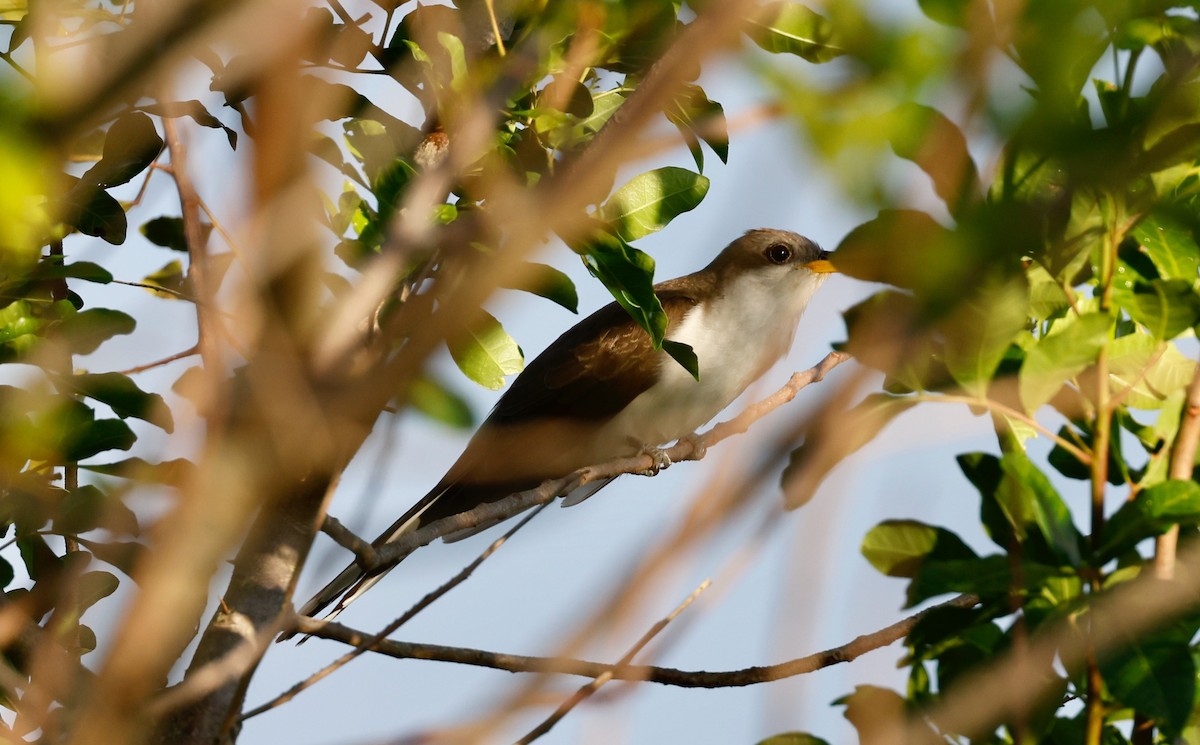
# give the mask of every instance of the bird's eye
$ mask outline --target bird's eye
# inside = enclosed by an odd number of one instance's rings
[[[793,257],[793,252],[791,248],[783,244],[774,244],[765,249],[764,256],[773,263],[781,265],[786,263]]]

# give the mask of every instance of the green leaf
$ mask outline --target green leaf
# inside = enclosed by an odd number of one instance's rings
[[[522,262],[518,271],[519,281],[502,285],[508,288],[528,292],[550,300],[574,313],[578,313],[578,296],[576,288],[569,276],[557,269],[545,264],[530,262]]]
[[[1162,534],[1174,525],[1181,524],[1189,525],[1200,523],[1200,484],[1193,481],[1167,480],[1142,491],[1132,500],[1125,502],[1104,525],[1101,545],[1097,552],[1105,562],[1131,549],[1144,539]]]
[[[983,526],[989,537],[996,545],[1005,550],[1011,549],[1016,536],[1012,524],[996,498],[1004,474],[1000,465],[1000,459],[993,455],[980,452],[960,454],[956,459],[963,473],[981,495],[980,515]]]
[[[1158,409],[1175,394],[1186,387],[1195,374],[1196,362],[1182,354],[1174,343],[1156,341],[1147,334],[1129,334],[1113,340],[1109,347],[1109,373],[1114,395],[1123,395],[1127,407],[1137,409]]]
[[[516,341],[507,333],[496,319],[486,312],[480,311],[480,318],[449,344],[451,355],[458,366],[468,378],[489,389],[498,390],[504,386],[504,376],[518,373],[524,368],[524,356]]]
[[[923,563],[930,559],[945,560],[966,560],[978,558],[976,554],[955,534],[945,529],[913,520],[885,520],[870,530],[864,539],[861,550],[865,558],[879,571],[887,576],[912,578],[916,576]]]
[[[66,264],[62,263],[61,257],[48,257],[42,260],[35,269],[34,276],[39,279],[77,279],[102,284],[112,283],[113,278],[112,274],[102,266],[93,262],[79,261]]]
[[[1155,279],[1148,282],[1136,282],[1132,291],[1114,290],[1114,299],[1135,321],[1144,326],[1156,339],[1169,340],[1200,323],[1200,296],[1194,286],[1195,280],[1171,279]]]
[[[634,178],[615,192],[600,208],[598,217],[611,225],[613,229],[623,240],[632,241],[661,230],[674,218],[695,208],[703,199],[709,188],[709,179],[699,174],[679,167],[664,167],[644,173]]]
[[[766,4],[759,16],[752,21],[752,27],[748,32],[751,38],[758,46],[771,53],[788,53],[796,55],[812,63],[823,63],[844,54],[845,50],[838,39],[833,25],[829,20],[805,6],[798,3],[782,0]]]
[[[1197,669],[1187,642],[1161,641],[1152,639],[1130,639],[1129,644],[1100,663],[1101,673],[1107,688],[1117,700],[1153,721],[1167,742],[1173,742],[1185,725],[1191,713],[1196,693]]]
[[[223,123],[206,109],[200,101],[194,100],[170,102],[161,102],[139,106],[140,110],[152,114],[169,118],[188,116],[199,125],[210,128],[223,130],[232,149],[236,149],[238,136],[237,132]]]
[[[133,333],[137,322],[129,315],[119,311],[102,308],[96,308],[78,312],[63,319],[55,330],[64,339],[75,354],[89,354],[97,349],[101,344],[114,336]]]
[[[114,372],[106,373],[91,373],[57,378],[70,389],[79,394],[106,404],[122,419],[132,417],[151,423],[169,433],[173,432],[173,418],[161,394],[144,392],[129,376]]]
[[[956,27],[965,27],[967,10],[971,4],[968,0],[918,0],[918,5],[927,17],[937,22]]]
[[[136,480],[141,483],[152,483],[180,487],[189,479],[194,477],[196,470],[195,464],[189,460],[181,458],[155,463],[149,462],[139,457],[132,457],[109,463],[80,464],[80,468],[96,473],[120,478]]]
[[[1026,350],[1026,356],[1019,375],[1020,396],[1027,412],[1032,413],[1052,398],[1067,381],[1093,363],[1108,338],[1112,322],[1109,316],[1103,313],[1091,313],[1079,317],[1071,316]]]
[[[89,186],[80,181],[80,185],[69,194],[67,200],[67,214],[74,222],[74,227],[82,233],[94,237],[98,237],[113,245],[119,245],[124,242],[127,232],[127,219],[124,209],[118,201],[102,189]]]
[[[667,329],[668,320],[660,302],[653,289],[654,260],[647,254],[631,246],[619,237],[602,232],[596,232],[591,241],[575,250],[581,253],[585,265],[590,273],[602,282],[617,301],[651,337],[654,349],[660,348]]]
[[[958,383],[971,394],[984,397],[992,381],[992,377],[1017,333],[1024,328],[1028,314],[1029,294],[1024,278],[1018,275],[1010,278],[983,279],[971,293],[966,293],[954,309],[939,326],[944,338],[944,359],[948,370]]]
[[[906,607],[912,607],[926,600],[946,594],[969,592],[978,594],[986,598],[1006,598],[1015,589],[1023,590],[1028,595],[1036,595],[1048,585],[1077,576],[1069,569],[1028,561],[1020,563],[1020,586],[1014,573],[1012,559],[1002,554],[970,559],[929,560],[922,564],[906,593]]]
[[[164,142],[159,136],[150,117],[143,113],[134,111],[120,116],[109,129],[106,135],[101,160],[92,166],[82,177],[83,182],[107,188],[126,183],[153,163],[163,148]]]
[[[919,294],[944,293],[943,285],[956,277],[964,259],[952,233],[926,213],[914,210],[900,210],[884,209],[873,219],[858,226],[845,236],[835,251],[838,271],[856,279],[890,284],[897,287],[916,290]]]
[[[672,340],[668,339],[664,339],[662,345],[663,349],[690,374],[695,380],[700,381],[699,363],[696,353],[690,345]]]
[[[729,136],[728,125],[723,108],[720,104],[709,99],[701,87],[689,84],[682,87],[672,103],[665,112],[667,119],[677,128],[687,144],[699,170],[703,173],[704,157],[700,142],[706,143],[718,156],[723,163],[728,163]]]
[[[63,534],[76,535],[102,528],[111,532],[132,535],[138,534],[139,528],[137,517],[120,499],[110,495],[93,485],[82,485],[68,493],[54,519],[55,529]]]
[[[956,124],[936,109],[914,103],[905,103],[890,112],[889,138],[893,151],[899,156],[915,163],[929,176],[935,192],[946,205],[951,215],[961,220],[966,209],[980,201],[983,193],[976,166],[968,150],[966,138]]]
[[[1070,511],[1048,479],[1020,449],[1004,453],[1000,461],[1002,476],[996,492],[997,501],[1016,531],[1018,537],[1024,540],[1028,526],[1035,527],[1056,560],[1077,567],[1080,563],[1082,538],[1073,522]]]
[[[63,462],[73,462],[82,460],[108,450],[129,450],[136,441],[136,436],[124,421],[117,419],[100,419],[85,423],[65,435],[62,441],[60,454]]]
[[[78,610],[80,615],[98,601],[112,594],[118,588],[119,582],[115,576],[108,572],[100,571],[87,572],[80,576],[77,587],[77,594]]]
[[[145,238],[156,245],[178,251],[184,252],[188,251],[183,219],[179,217],[167,216],[161,216],[152,219],[141,226],[139,230]]]
[[[474,424],[474,416],[469,404],[461,397],[436,380],[425,377],[415,379],[409,389],[407,399],[409,404],[415,409],[431,419],[458,429],[470,429]]]
[[[43,320],[36,315],[34,307],[27,300],[17,300],[0,309],[0,363],[22,358],[40,339],[39,332],[43,326]]]
[[[1148,253],[1151,260],[1163,278],[1194,281],[1200,272],[1200,248],[1191,230],[1173,216],[1155,213],[1138,223],[1132,233]]]
[[[176,259],[167,263],[154,272],[143,278],[143,284],[164,288],[160,290],[147,288],[154,296],[166,299],[187,299],[190,293],[190,284],[188,280],[187,273],[180,260]]]

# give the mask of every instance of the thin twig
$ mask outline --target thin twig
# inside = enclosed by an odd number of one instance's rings
[[[192,347],[164,358],[148,363],[119,371],[119,374],[126,375],[135,374],[159,367],[184,358],[197,354],[199,350],[197,345],[193,345]]]
[[[117,284],[146,289],[171,295],[179,299],[191,302],[196,302],[195,298],[177,290],[156,284],[136,281],[122,280],[113,279],[111,284]]]
[[[1070,442],[1039,423],[1036,419],[1006,405],[991,399],[974,396],[969,396],[950,394],[922,394],[917,394],[917,400],[933,402],[960,403],[986,408],[991,411],[1005,415],[1029,425],[1051,439],[1060,447],[1078,459],[1080,463],[1087,465],[1092,463],[1092,456]]]
[[[542,505],[525,517],[506,533],[491,544],[480,555],[446,583],[426,595],[401,616],[373,635],[359,634],[352,650],[312,675],[296,684],[267,702],[242,714],[241,720],[245,720],[286,703],[305,690],[367,651],[373,651],[386,642],[386,637],[395,631],[437,600],[469,578],[479,566],[510,538],[538,514],[547,505]],[[301,623],[310,622],[319,628],[338,625],[302,618]],[[324,636],[305,631],[314,636]]]
[[[592,695],[601,687],[615,677],[611,671],[606,671],[577,690],[570,698],[565,701],[548,717],[518,741],[518,745],[527,745],[546,734],[573,709]],[[635,656],[698,598],[712,583],[706,579],[682,602],[668,615],[653,625],[626,653],[618,663],[618,667],[630,664]]]
[[[494,0],[485,0],[485,4],[488,14],[498,54],[501,58],[506,55],[506,51],[495,12],[494,4]]]
[[[413,659],[456,663],[517,673],[551,673],[596,678],[607,673],[614,679],[688,688],[718,688],[741,687],[771,682],[810,673],[838,664],[850,662],[867,653],[887,646],[906,636],[915,624],[930,613],[946,607],[971,608],[979,602],[978,596],[965,594],[924,610],[876,631],[862,635],[842,645],[802,657],[775,664],[724,671],[690,671],[650,665],[611,664],[556,657],[542,657],[499,653],[467,648],[382,639],[371,647],[371,651],[399,659]],[[368,634],[337,623],[323,623],[310,619],[300,619],[298,630],[322,638],[335,640],[359,647]]]
[[[165,137],[170,154],[172,174],[178,191],[189,258],[187,277],[191,282],[197,304],[197,346],[205,368],[211,372],[220,369],[219,349],[211,327],[215,319],[208,314],[212,308],[213,288],[209,286],[208,261],[204,232],[200,220],[200,199],[188,174],[187,163],[187,147],[180,138],[175,119],[165,116],[162,120]]]

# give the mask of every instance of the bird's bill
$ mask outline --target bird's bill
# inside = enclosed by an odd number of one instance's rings
[[[805,268],[815,273],[822,274],[839,272],[830,260],[826,259],[818,259],[804,264]]]

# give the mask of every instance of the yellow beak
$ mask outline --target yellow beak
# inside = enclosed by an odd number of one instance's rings
[[[804,267],[815,273],[822,274],[839,272],[830,260],[826,259],[819,259],[805,263]]]

